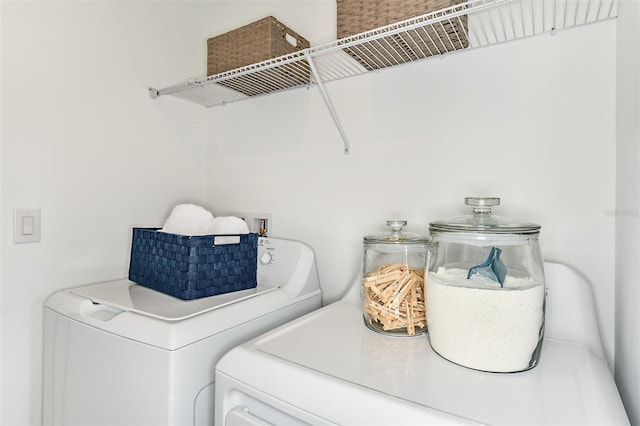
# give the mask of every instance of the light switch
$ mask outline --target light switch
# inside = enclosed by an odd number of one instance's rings
[[[34,233],[34,217],[32,216],[23,216],[22,219],[22,234],[25,235],[33,235]]]
[[[41,213],[40,209],[14,209],[14,243],[40,242]]]

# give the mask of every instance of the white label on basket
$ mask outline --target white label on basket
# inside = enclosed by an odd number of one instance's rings
[[[214,239],[214,245],[236,244],[240,244],[240,236],[215,236]]]
[[[297,47],[297,39],[293,36],[287,33],[285,36],[286,41],[292,45],[292,46]]]

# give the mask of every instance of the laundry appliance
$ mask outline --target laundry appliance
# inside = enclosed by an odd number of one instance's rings
[[[126,279],[84,286],[56,292],[44,303],[44,358],[43,425],[213,425],[214,389],[214,367],[219,358],[231,348],[259,334],[320,307],[321,293],[314,254],[311,248],[300,242],[276,238],[260,237],[258,243],[257,288],[187,301],[181,300],[136,284]]]
[[[628,425],[627,416],[602,349],[591,291],[588,283],[570,267],[545,261],[546,297],[545,337],[539,364],[530,370],[516,373],[492,373],[473,370],[447,361],[432,350],[427,336],[399,337],[380,334],[365,327],[360,299],[360,278],[356,279],[347,295],[341,300],[286,324],[234,348],[221,358],[216,368],[215,413],[217,425],[305,425],[442,425],[446,424],[529,425]]]

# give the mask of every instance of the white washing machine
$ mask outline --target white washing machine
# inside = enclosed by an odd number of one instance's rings
[[[605,425],[628,424],[628,420],[610,370],[603,356],[590,286],[569,267],[553,263],[545,263],[547,298],[545,339],[539,364],[531,370],[512,374],[484,373],[456,365],[438,356],[430,347],[427,337],[394,337],[376,333],[364,326],[359,296],[360,280],[356,281],[345,298],[249,341],[230,351],[220,360],[216,368],[215,415],[217,425],[297,425],[301,424],[324,425],[440,425],[444,424],[535,425]]]
[[[126,279],[85,286],[57,292],[46,301],[44,309],[44,337],[43,424],[48,425],[213,425],[214,365],[226,351],[242,342],[321,306],[321,293],[313,250],[303,243],[275,238],[260,238],[258,242],[257,288],[189,301],[183,301],[136,284]]]

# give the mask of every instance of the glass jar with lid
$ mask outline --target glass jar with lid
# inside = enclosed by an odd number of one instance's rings
[[[366,235],[363,240],[364,248],[362,292],[363,312],[365,324],[374,331],[389,335],[408,336],[420,335],[426,333],[426,322],[424,292],[424,276],[428,252],[429,236],[413,234],[402,230],[408,223],[403,220],[390,220],[386,222],[391,232],[381,235]]]
[[[516,372],[531,369],[538,363],[543,339],[545,302],[544,270],[539,241],[540,225],[492,215],[492,207],[500,204],[500,198],[470,198],[464,200],[472,210],[471,214],[447,220],[431,222],[429,228],[432,240],[426,283],[427,319],[430,343],[435,352],[452,362],[473,369],[491,372]]]

